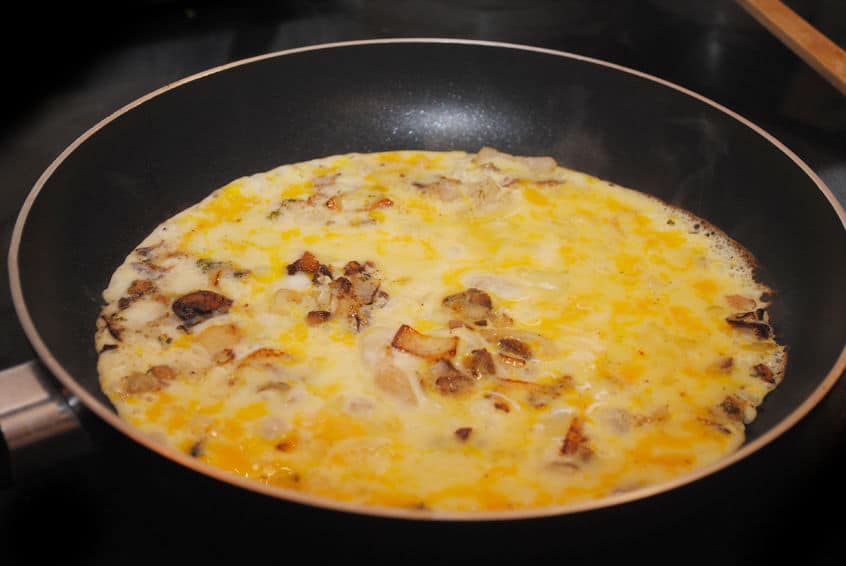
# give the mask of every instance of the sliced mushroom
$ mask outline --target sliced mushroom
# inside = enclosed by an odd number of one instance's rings
[[[751,330],[758,338],[764,339],[769,337],[771,333],[771,327],[763,319],[763,310],[759,310],[734,314],[726,318],[726,322],[735,327]]]
[[[177,376],[176,372],[173,368],[168,365],[156,365],[151,367],[148,371],[148,373],[157,379],[161,381],[168,381],[172,380]]]
[[[430,368],[430,372],[437,390],[443,394],[450,395],[463,393],[469,391],[475,384],[475,380],[459,370],[448,360],[444,359],[440,359]]]
[[[109,333],[114,339],[118,341],[122,341],[122,333],[124,329],[115,321],[115,314],[107,316],[105,314],[100,317],[105,327]]]
[[[732,307],[742,311],[749,311],[754,310],[757,305],[756,300],[740,295],[734,294],[732,295],[726,295],[725,298],[726,302]]]
[[[132,282],[128,288],[127,291],[128,296],[133,297],[138,297],[149,294],[155,293],[157,289],[156,285],[151,280],[145,279],[137,279]]]
[[[496,367],[492,356],[485,348],[476,349],[465,355],[462,361],[462,365],[468,370],[474,378],[479,379],[496,374]]]
[[[189,327],[196,325],[214,316],[227,313],[233,302],[232,300],[222,295],[211,291],[203,290],[186,294],[175,301],[172,306],[173,312],[184,322],[184,326]]]
[[[476,288],[470,288],[465,291],[448,296],[442,300],[442,304],[449,309],[465,320],[474,321],[482,320],[486,318],[491,314],[492,306],[491,297],[485,292]]]
[[[240,366],[245,366],[250,364],[263,363],[276,363],[282,360],[288,359],[289,355],[284,351],[272,348],[259,348],[243,358],[239,365]]]
[[[433,336],[421,334],[411,327],[407,325],[402,325],[394,336],[391,345],[395,348],[425,359],[434,360],[439,360],[443,358],[450,358],[455,355],[459,339],[455,336],[443,337]]]
[[[352,286],[352,293],[355,299],[363,305],[369,305],[373,303],[381,284],[381,280],[363,272],[352,275],[350,279]]]
[[[291,390],[291,386],[289,383],[282,381],[273,381],[265,383],[257,388],[257,392],[271,391],[275,391],[281,393],[286,393]]]
[[[721,356],[715,361],[714,368],[718,371],[722,373],[730,373],[734,365],[734,359],[729,356]]]
[[[196,262],[197,267],[204,273],[208,273],[212,272],[228,267],[232,266],[231,262],[225,261],[220,261],[214,260],[207,258],[199,258]]]
[[[495,409],[505,413],[511,413],[511,403],[509,399],[502,395],[494,392],[490,392],[485,395],[485,398],[493,400],[493,405]]]
[[[163,241],[161,241],[154,245],[136,248],[134,251],[139,255],[145,258],[149,258],[149,257],[153,251],[163,245]]]
[[[728,417],[734,420],[739,421],[743,420],[745,404],[742,400],[734,396],[727,396],[720,404],[719,406]]]
[[[352,276],[354,274],[363,272],[366,268],[366,264],[364,265],[357,261],[353,260],[344,265],[344,275],[348,277]]]
[[[416,188],[427,194],[433,195],[442,200],[447,202],[455,200],[461,196],[461,184],[458,180],[450,178],[441,175],[439,178],[431,182],[426,183],[420,182],[413,182],[412,185]]]
[[[318,271],[320,264],[316,257],[310,252],[306,250],[301,257],[286,267],[288,275],[292,275],[302,271],[310,274],[314,274]]]
[[[507,338],[503,338],[498,341],[498,345],[504,354],[511,356],[516,356],[525,360],[532,359],[532,349],[524,342],[515,338]]]
[[[773,372],[767,365],[763,364],[758,364],[752,367],[752,375],[768,383],[773,384],[776,382],[775,376]]]
[[[467,441],[473,431],[472,427],[460,427],[454,431],[454,435],[461,441],[463,442]]]
[[[351,295],[353,287],[351,281],[346,277],[342,276],[334,280],[329,284],[329,288],[332,290],[336,297],[343,297]]]
[[[328,311],[322,310],[315,310],[313,311],[309,311],[306,316],[306,321],[309,325],[313,326],[321,324],[329,320],[332,313]]]
[[[593,452],[590,446],[588,437],[584,434],[583,423],[578,417],[572,419],[560,449],[560,454],[567,456],[574,456],[586,461],[592,456]]]
[[[505,354],[499,353],[498,357],[501,361],[507,365],[514,367],[520,368],[525,367],[527,361],[522,358],[512,356]]]
[[[234,351],[228,348],[219,351],[213,355],[212,360],[216,365],[224,365],[235,359]]]
[[[134,269],[148,279],[158,279],[162,277],[163,273],[167,272],[169,268],[165,268],[153,263],[149,259],[141,262],[132,262],[131,265]]]
[[[551,383],[539,383],[511,378],[497,378],[498,389],[508,391],[510,395],[515,396],[516,391],[525,398],[526,403],[535,408],[541,408],[547,406],[560,396],[561,391],[571,386],[571,378],[568,376],[564,376]]]
[[[134,372],[123,377],[120,382],[120,388],[124,393],[132,395],[158,391],[163,387],[162,382],[151,373]]]

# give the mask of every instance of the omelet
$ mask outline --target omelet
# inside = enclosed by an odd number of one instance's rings
[[[155,440],[209,464],[260,482],[333,500],[378,507],[473,512],[537,508],[583,502],[665,481],[723,459],[744,443],[744,430],[765,398],[783,379],[787,352],[777,340],[766,313],[774,292],[756,278],[754,259],[741,245],[707,222],[648,195],[560,166],[549,157],[517,157],[486,147],[477,153],[412,151],[344,154],[311,160],[236,179],[158,226],[116,269],[105,292],[95,338],[101,387],[121,417]]]

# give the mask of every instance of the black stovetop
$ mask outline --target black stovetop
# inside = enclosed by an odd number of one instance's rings
[[[846,204],[846,96],[842,96],[730,0],[594,0],[528,1],[480,0],[433,1],[299,0],[241,3],[133,1],[111,5],[3,8],[7,30],[2,39],[6,76],[0,135],[0,234],[5,258],[16,213],[38,176],[62,150],[94,123],[141,95],[190,74],[245,57],[298,46],[377,37],[443,37],[480,39],[530,44],[600,58],[662,77],[714,99],[770,131],[803,159]],[[39,563],[56,560],[74,564],[143,564],[175,558],[201,563],[384,561],[389,562],[526,562],[538,560],[572,563],[641,560],[711,564],[757,563],[782,558],[808,564],[843,564],[840,543],[844,529],[842,481],[846,474],[846,384],[842,379],[816,409],[774,443],[715,477],[649,500],[608,511],[553,520],[484,524],[426,524],[381,520],[306,508],[235,489],[184,469],[104,428],[98,449],[0,492],[0,565]],[[0,368],[34,357],[11,309],[6,262],[0,262]],[[787,3],[835,41],[846,47],[846,3],[842,0],[794,0]]]

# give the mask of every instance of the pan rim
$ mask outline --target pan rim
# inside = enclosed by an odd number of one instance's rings
[[[188,76],[147,93],[106,116],[79,136],[56,157],[38,179],[26,198],[17,217],[12,234],[8,259],[10,286],[14,307],[21,326],[40,360],[60,382],[90,410],[120,432],[158,454],[211,478],[254,492],[299,504],[359,515],[414,520],[486,522],[568,515],[620,505],[670,491],[714,474],[755,453],[793,427],[813,409],[834,386],[846,369],[846,343],[824,379],[805,400],[772,428],[754,441],[744,444],[735,452],[712,464],[667,481],[607,497],[570,504],[505,511],[464,512],[454,511],[426,511],[351,503],[313,495],[294,490],[269,486],[204,463],[174,449],[162,446],[124,421],[111,409],[81,386],[53,355],[38,333],[25,302],[20,277],[19,250],[27,218],[41,190],[59,166],[84,142],[113,121],[144,103],[166,92],[202,78],[233,68],[267,59],[313,51],[357,46],[399,43],[416,44],[452,44],[521,50],[572,59],[608,68],[654,82],[693,98],[725,114],[751,129],[782,152],[810,178],[832,207],[846,231],[846,211],[822,179],[796,154],[766,130],[734,111],[698,93],[656,76],[611,62],[574,53],[522,44],[480,40],[433,37],[389,38],[346,41],[311,45],[267,53],[223,64]]]

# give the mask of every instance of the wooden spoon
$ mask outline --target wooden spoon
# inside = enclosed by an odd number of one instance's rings
[[[780,40],[842,93],[846,95],[846,52],[839,47],[779,0],[736,0],[740,5]]]

